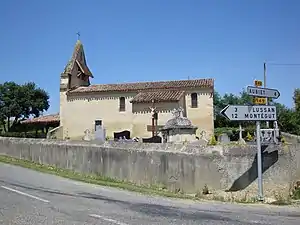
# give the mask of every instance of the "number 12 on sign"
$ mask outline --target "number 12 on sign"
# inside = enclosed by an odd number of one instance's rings
[[[237,119],[238,119],[238,113],[237,115],[238,110],[237,107],[234,107],[234,113],[232,114],[232,118]]]
[[[221,112],[222,115],[232,121],[276,121],[277,117],[276,112],[276,107],[274,106],[266,106],[260,105],[262,106],[254,106],[234,105],[227,105]]]

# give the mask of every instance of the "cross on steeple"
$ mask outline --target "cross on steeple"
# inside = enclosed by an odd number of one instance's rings
[[[80,32],[75,33],[77,34],[78,41],[80,38]]]

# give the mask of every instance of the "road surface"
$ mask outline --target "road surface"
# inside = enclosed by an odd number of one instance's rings
[[[201,224],[206,225],[251,225],[255,224],[262,225],[300,225],[300,208],[233,204],[208,202],[197,202],[185,200],[176,200],[159,197],[152,197],[116,189],[87,184],[14,166],[0,163],[0,224],[11,225],[29,225],[52,224],[77,225],[90,224],[117,225],[165,225],[178,224],[197,225]]]

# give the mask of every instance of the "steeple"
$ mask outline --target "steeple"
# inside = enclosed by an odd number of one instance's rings
[[[67,93],[69,90],[84,86],[90,86],[90,77],[94,78],[91,72],[87,65],[83,46],[80,40],[78,39],[75,45],[74,51],[72,56],[68,63],[65,67],[63,72],[60,77],[60,127],[64,127],[66,117],[64,117],[66,108],[68,103],[67,98]],[[62,128],[63,130],[63,138],[68,136],[66,129]]]
[[[83,45],[80,40],[77,40],[73,53],[72,57],[69,61],[65,68],[63,73],[73,75],[75,71],[77,74],[77,76],[83,75],[94,78],[90,70],[87,65],[84,50]],[[79,67],[76,69],[74,68]]]

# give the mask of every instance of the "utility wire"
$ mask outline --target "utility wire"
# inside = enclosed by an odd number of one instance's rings
[[[265,64],[269,65],[284,66],[300,66],[300,63],[267,63]]]

